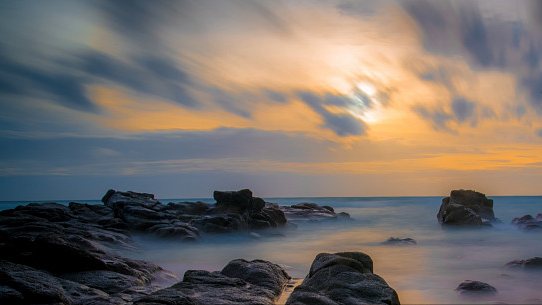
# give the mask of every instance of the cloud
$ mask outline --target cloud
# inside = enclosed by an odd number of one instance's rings
[[[183,85],[185,83],[190,83],[190,79],[188,75],[176,67],[174,63],[165,58],[147,57],[141,58],[134,63],[130,64],[98,51],[94,50],[88,50],[79,56],[79,62],[74,65],[90,75],[104,79],[138,92],[145,94],[161,97],[178,103],[184,106],[193,106],[197,105],[197,101],[190,95]],[[138,62],[141,66],[137,67]]]
[[[451,131],[450,127],[448,126],[448,122],[453,120],[453,116],[441,109],[439,110],[431,110],[422,105],[417,105],[412,108],[412,110],[423,118],[429,120],[435,130]]]
[[[480,13],[475,9],[470,9],[468,10],[464,10],[461,15],[461,25],[462,43],[471,56],[472,59],[480,66],[487,67],[495,64],[495,59],[491,48],[488,43],[488,35],[486,27]]]
[[[472,117],[474,113],[475,108],[475,104],[474,103],[463,98],[457,98],[452,101],[451,107],[456,118],[459,122],[463,122]]]
[[[85,78],[58,71],[51,71],[43,69],[31,67],[17,62],[8,57],[4,52],[0,52],[0,95],[5,95],[1,98],[5,101],[10,99],[14,96],[21,97],[26,97],[30,96],[34,98],[48,99],[59,103],[64,106],[75,110],[98,113],[100,108],[88,98],[84,86],[85,82]]]
[[[324,97],[308,92],[301,92],[299,95],[301,99],[323,118],[324,122],[324,126],[332,130],[338,136],[343,137],[352,135],[356,136],[365,134],[366,128],[364,122],[348,114],[340,114],[332,113],[326,109],[323,105],[328,104],[346,106],[346,97],[328,94]]]
[[[542,137],[542,127],[540,130],[539,128],[536,132],[536,134],[540,137]]]

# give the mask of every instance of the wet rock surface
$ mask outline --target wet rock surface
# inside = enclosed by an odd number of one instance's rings
[[[535,217],[534,217],[530,215],[525,215],[521,217],[515,218],[511,221],[511,224],[515,225],[519,229],[525,231],[542,231],[542,213],[540,213]]]
[[[482,193],[471,190],[453,190],[449,197],[443,198],[441,206],[437,215],[439,223],[443,225],[468,226],[491,226],[491,223],[497,221],[494,215],[493,208],[493,200],[488,198]]]
[[[254,304],[269,305],[274,304],[279,297],[290,278],[286,272],[279,266],[269,262],[261,260],[248,261],[241,259],[230,261],[220,272],[212,272],[201,270],[190,270],[186,272],[182,281],[170,287],[160,290],[137,300],[133,303],[138,305],[157,304],[228,304],[232,305],[239,304]]]
[[[286,305],[332,305],[377,304],[386,304],[391,305],[400,304],[397,293],[386,283],[384,279],[373,273],[373,263],[371,258],[366,254],[359,252],[343,252],[334,254],[324,253],[318,254],[311,265],[309,273],[300,285],[296,287],[287,301]]]
[[[489,295],[496,294],[498,290],[494,287],[486,283],[478,281],[468,280],[464,280],[466,281],[461,282],[456,289],[459,293],[467,295]]]

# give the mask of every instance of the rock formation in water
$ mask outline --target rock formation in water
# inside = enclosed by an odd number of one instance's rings
[[[444,197],[437,216],[439,223],[446,225],[471,226],[491,226],[492,222],[496,221],[493,210],[493,199],[487,199],[484,194],[471,190],[453,190],[449,197]]]
[[[307,202],[286,206],[281,206],[275,205],[282,211],[283,211],[288,221],[295,222],[301,222],[305,221],[316,222],[330,220],[351,220],[350,215],[344,212],[336,213],[332,207],[328,206],[320,206],[314,203],[305,203]]]
[[[542,231],[542,213],[540,213],[535,217],[534,217],[530,215],[525,215],[521,217],[517,218],[514,218],[510,223],[516,226],[520,229],[524,231]]]
[[[393,305],[400,304],[398,296],[394,289],[388,286],[384,279],[373,273],[373,263],[371,258],[366,254],[359,252],[342,252],[333,254],[325,253],[318,254],[311,265],[309,273],[302,283],[296,287],[287,301],[285,305],[343,305],[366,304],[382,304]]]
[[[211,272],[202,270],[190,270],[186,272],[182,281],[168,288],[163,289],[134,301],[134,305],[183,304],[220,304],[241,305],[246,304],[273,305],[280,296],[290,277],[281,267],[272,263],[262,260],[247,261],[242,259],[238,259],[230,262],[220,271]]]
[[[466,280],[462,282],[461,282],[456,289],[459,293],[469,295],[484,295],[493,294],[497,293],[497,289],[494,287],[486,283],[478,281]]]
[[[542,258],[540,257],[532,257],[532,258],[516,260],[511,261],[505,264],[505,267],[514,268],[521,268],[527,270],[542,270]]]

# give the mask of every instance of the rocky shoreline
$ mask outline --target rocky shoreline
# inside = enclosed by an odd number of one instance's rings
[[[263,260],[247,261],[240,259],[232,261],[219,272],[192,270],[186,272],[181,282],[162,290],[159,283],[164,281],[171,282],[176,280],[175,276],[154,263],[126,258],[117,254],[119,249],[134,249],[132,234],[142,234],[186,242],[198,241],[207,234],[217,234],[238,231],[261,231],[290,226],[300,221],[316,222],[334,220],[351,220],[347,213],[336,214],[332,208],[306,203],[289,206],[281,206],[253,196],[249,189],[225,192],[214,191],[215,204],[199,202],[162,203],[155,199],[153,194],[109,190],[102,199],[103,205],[93,205],[71,202],[68,206],[55,203],[33,203],[0,212],[0,304],[227,304],[274,304],[281,294],[290,277],[280,266]]]

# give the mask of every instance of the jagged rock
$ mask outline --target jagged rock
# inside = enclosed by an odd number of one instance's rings
[[[286,218],[289,221],[297,222],[302,221],[307,221],[316,222],[326,220],[351,220],[350,215],[347,213],[342,212],[337,214],[332,207],[326,206],[320,206],[314,203],[305,203],[307,202],[288,206],[280,206],[279,208],[283,211]]]
[[[479,226],[491,226],[491,222],[496,221],[493,210],[493,199],[487,199],[484,194],[470,190],[453,190],[449,197],[443,198],[442,203],[437,216],[439,223],[446,225]]]
[[[514,260],[509,262],[505,264],[505,267],[513,267],[526,269],[530,270],[534,270],[534,269],[538,270],[542,270],[542,258],[540,257],[531,257],[533,258],[518,260]]]
[[[397,293],[386,283],[384,279],[373,273],[373,263],[371,258],[366,254],[359,252],[343,252],[334,254],[322,253],[318,254],[312,264],[309,274],[301,284],[295,288],[286,303],[288,305],[343,305],[366,304],[386,304],[391,305],[400,304]]]
[[[212,272],[201,270],[190,270],[186,272],[182,281],[168,288],[160,290],[147,296],[142,297],[133,303],[137,305],[164,304],[227,304],[231,305],[240,304],[253,304],[270,305],[275,303],[290,278],[285,271],[277,265],[261,260],[248,261],[239,259],[230,262],[221,272]]]
[[[386,241],[381,244],[388,245],[398,245],[402,246],[407,245],[415,245],[417,244],[415,240],[411,238],[403,238],[405,239],[391,237]]]
[[[494,287],[486,283],[478,281],[466,280],[462,282],[461,282],[456,289],[459,293],[464,294],[493,294],[497,293],[497,289]]]
[[[525,215],[519,218],[514,218],[510,223],[516,226],[520,229],[524,231],[535,231],[542,230],[542,213],[539,213],[536,217],[536,218],[530,215]]]

